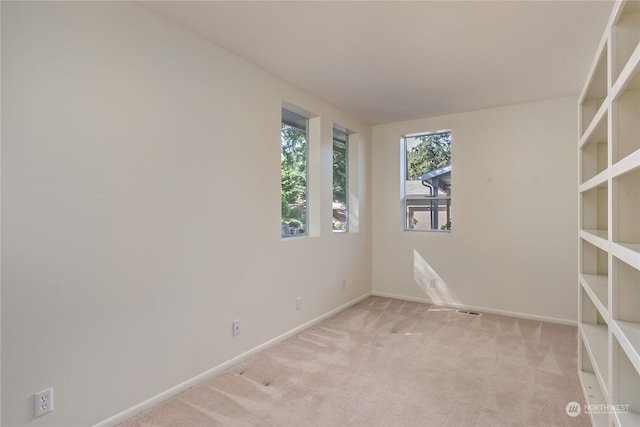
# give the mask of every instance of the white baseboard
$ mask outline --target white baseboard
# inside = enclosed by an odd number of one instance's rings
[[[319,322],[326,319],[351,306],[373,295],[369,292],[346,303],[287,332],[249,350],[213,368],[187,380],[138,404],[94,425],[94,427],[113,427],[124,422],[148,409],[161,403],[192,387],[209,378],[214,376],[227,369],[272,346],[293,336]]]
[[[520,318],[531,320],[553,323],[573,326],[577,326],[577,321],[530,314],[509,311],[476,306],[472,306],[452,303],[446,305],[454,308],[494,314]],[[383,292],[373,291],[371,295],[421,303],[435,304],[428,298],[423,298],[413,297]]]

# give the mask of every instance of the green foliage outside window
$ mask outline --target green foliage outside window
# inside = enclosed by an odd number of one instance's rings
[[[291,126],[283,123],[281,127],[281,213],[283,227],[287,226],[293,234],[304,231],[306,220],[307,190],[307,139],[306,130]]]
[[[407,148],[407,156],[408,174],[407,179],[414,180],[419,180],[423,174],[447,165],[451,164],[451,132],[444,133],[424,135],[415,138],[422,141],[412,148]]]
[[[334,141],[333,146],[333,201],[339,203],[346,205],[347,168],[346,163],[347,156],[346,151],[346,145],[344,142]]]
[[[348,232],[349,214],[348,202],[349,192],[348,188],[349,138],[349,130],[338,125],[334,125],[333,132],[333,142],[332,159],[333,163],[332,172],[333,181],[332,194],[332,230],[338,232]]]

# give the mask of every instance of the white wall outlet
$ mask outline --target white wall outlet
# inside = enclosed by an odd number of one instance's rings
[[[429,287],[431,288],[435,288],[436,286],[436,280],[435,278],[431,278],[429,282]]]
[[[302,297],[296,297],[296,310],[300,310],[302,306]]]
[[[240,321],[239,319],[232,321],[232,336],[236,336],[240,334]]]
[[[34,418],[39,417],[45,414],[50,412],[54,410],[53,401],[53,388],[49,388],[38,393],[34,394]]]

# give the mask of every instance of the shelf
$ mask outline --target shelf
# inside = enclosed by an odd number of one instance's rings
[[[630,87],[637,87],[637,75],[640,65],[640,46],[638,46],[629,59],[629,60],[613,85],[611,89],[611,100],[617,100],[626,89]]]
[[[584,183],[607,169],[608,163],[608,120],[606,112],[606,108],[602,108],[594,119],[593,125],[588,128],[580,144],[580,157],[581,183]]]
[[[608,241],[608,232],[603,230],[598,230],[589,229],[585,230],[579,230],[579,237],[597,247],[604,251],[608,251],[609,244]]]
[[[634,68],[635,73],[629,81],[620,82],[622,88],[622,83],[626,83],[621,90],[616,87],[616,97],[612,103],[612,163],[616,163],[623,159],[627,156],[640,149],[640,120],[637,119],[640,117],[640,61],[636,70]]]
[[[602,275],[588,274],[581,274],[580,279],[583,287],[598,310],[606,316],[608,317],[608,277],[606,274]]]
[[[612,69],[613,77],[612,81],[616,81],[629,61],[635,51],[636,51],[640,41],[640,9],[637,2],[633,1],[629,1],[625,5],[617,21],[612,29],[615,51]]]
[[[607,108],[606,103],[603,103],[594,116],[591,122],[587,127],[581,137],[579,143],[579,147],[581,148],[587,144],[592,143],[606,143],[608,139],[607,112]]]
[[[640,323],[635,322],[621,321],[618,320],[613,322],[615,326],[612,330],[621,346],[624,349],[627,356],[634,366],[636,370],[640,371]]]
[[[607,56],[606,43],[603,43],[599,57],[592,68],[591,77],[587,85],[584,90],[584,94],[581,99],[580,105],[581,121],[581,134],[584,134],[591,125],[595,117],[604,113],[599,113],[600,108],[606,108],[606,102],[604,102],[607,97],[608,91],[607,64]]]
[[[628,173],[640,168],[640,149],[638,149],[613,165],[612,168],[612,176],[615,177]]]
[[[581,324],[580,327],[586,351],[590,359],[593,363],[594,372],[596,376],[600,378],[599,384],[603,387],[605,387],[608,381],[608,334],[606,325],[597,325]]]
[[[613,301],[613,323],[614,327],[612,329],[620,344],[625,350],[627,355],[638,371],[640,371],[640,271],[637,269],[614,256],[612,262],[612,284],[614,292]]]
[[[612,254],[617,258],[632,266],[637,269],[640,269],[640,244],[632,244],[616,243],[612,243],[611,248]]]
[[[581,350],[581,355],[579,369],[579,374],[588,374],[584,376],[588,383],[591,387],[583,390],[588,401],[594,400],[598,403],[610,403],[606,379],[602,377],[601,373],[605,372],[600,369],[607,369],[607,365],[602,366],[602,363],[597,361],[604,357],[607,362],[606,354],[600,354],[603,352],[598,350],[594,356],[593,349],[601,348],[602,342],[597,338],[598,332],[589,337],[589,331],[586,337],[583,328],[579,327],[579,347]]]
[[[614,225],[612,241],[638,254],[640,246],[640,169],[634,169],[633,171],[620,175],[613,179],[613,206],[612,214]]]
[[[608,189],[607,182],[585,191],[580,194],[581,202],[581,228],[585,230],[594,230],[591,233],[604,239],[608,239]]]
[[[607,405],[601,388],[594,373],[583,370],[579,372],[579,376],[584,392],[586,403],[588,405]],[[595,414],[590,413],[589,416],[591,417],[592,425],[599,427],[609,425],[609,418],[608,414]]]
[[[608,180],[608,171],[605,169],[596,175],[592,177],[583,183],[579,187],[579,192],[585,192],[590,190],[596,187],[601,187],[607,184]]]
[[[608,256],[607,252],[585,240],[581,240],[580,251],[580,277],[589,285],[592,290],[596,289],[600,290],[600,284],[608,285],[606,281],[599,283],[597,279],[588,280],[593,277],[598,278],[608,278]],[[604,307],[607,307],[606,298],[600,298],[601,301]]]
[[[640,323],[640,310],[638,306],[640,303],[640,271],[622,260],[614,256],[612,260],[612,284],[615,292],[614,305],[614,319]]]
[[[612,367],[614,374],[611,397],[613,405],[621,405],[614,413],[619,425],[623,427],[640,425],[640,374],[637,368],[631,362],[629,358],[614,335],[612,353]]]

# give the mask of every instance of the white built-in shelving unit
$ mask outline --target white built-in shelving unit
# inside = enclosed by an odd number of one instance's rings
[[[602,405],[598,411],[589,411],[594,426],[640,426],[640,2],[617,0],[579,101],[579,246],[579,334],[578,347],[579,373],[587,405]]]

